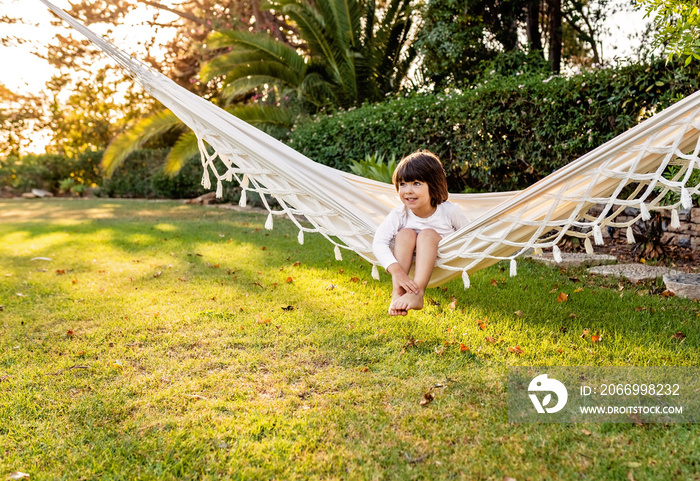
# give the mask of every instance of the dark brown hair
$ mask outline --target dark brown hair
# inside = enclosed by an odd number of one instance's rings
[[[424,150],[419,150],[402,159],[394,171],[392,179],[398,192],[400,182],[406,182],[419,181],[428,184],[431,201],[431,205],[435,207],[448,199],[448,192],[446,176],[442,165],[438,157],[430,151]]]

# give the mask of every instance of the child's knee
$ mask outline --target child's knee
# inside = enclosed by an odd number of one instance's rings
[[[424,240],[428,241],[439,242],[442,238],[440,234],[433,229],[423,229],[418,235],[418,239],[422,241]]]
[[[417,236],[416,232],[412,229],[402,229],[397,232],[396,237],[396,242],[416,241],[415,240]]]

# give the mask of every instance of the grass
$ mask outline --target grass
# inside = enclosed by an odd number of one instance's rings
[[[0,478],[21,470],[33,479],[423,479],[528,480],[551,479],[700,479],[699,429],[697,424],[508,424],[507,419],[507,368],[518,365],[699,365],[698,303],[661,295],[657,285],[637,285],[587,276],[583,270],[559,271],[522,260],[517,277],[509,278],[506,267],[498,265],[472,275],[472,288],[463,291],[460,280],[429,291],[430,306],[401,319],[386,316],[391,280],[373,281],[368,264],[350,253],[336,262],[330,245],[319,235],[307,235],[304,247],[297,244],[294,225],[278,219],[272,232],[264,230],[264,215],[167,202],[58,200],[0,202]],[[599,330],[603,342],[592,343],[589,336]],[[568,295],[566,302],[556,302],[561,292]],[[429,391],[433,402],[420,404]]]

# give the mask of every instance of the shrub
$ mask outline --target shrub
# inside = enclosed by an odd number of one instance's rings
[[[536,74],[505,77],[494,74],[492,79],[465,92],[413,95],[355,109],[302,120],[291,133],[288,142],[296,150],[323,164],[350,171],[351,161],[376,152],[400,158],[420,148],[430,149],[440,157],[446,169],[450,191],[493,191],[516,190],[526,187],[694,91],[698,88],[698,72],[659,61],[646,64],[600,70],[571,77],[546,77]]]
[[[198,156],[193,157],[173,178],[164,173],[163,168],[168,149],[142,149],[132,153],[110,178],[104,179],[99,195],[109,197],[140,198],[161,198],[174,199],[195,198],[210,191],[201,186],[202,167]],[[224,201],[236,201],[239,195],[237,187],[229,183],[224,183]]]
[[[61,189],[61,183],[67,179],[71,179],[74,185],[83,185],[90,186],[99,184],[101,177],[99,165],[101,160],[101,152],[85,152],[74,159],[61,155],[54,154],[28,155],[21,157],[11,156],[5,159],[0,160],[0,185],[6,185],[18,192],[25,192],[35,188],[45,189],[57,194]]]

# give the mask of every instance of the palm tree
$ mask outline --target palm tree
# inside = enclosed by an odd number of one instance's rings
[[[380,101],[386,94],[398,91],[415,56],[415,51],[409,44],[409,34],[412,24],[410,16],[412,9],[411,0],[389,0],[381,19],[374,0],[273,0],[267,7],[288,17],[298,30],[298,35],[305,47],[304,52],[274,40],[263,34],[237,31],[214,32],[207,41],[208,47],[226,50],[223,54],[206,63],[199,74],[204,82],[222,78],[224,98],[228,99],[254,89],[275,88],[284,94],[290,94],[304,105],[305,110],[313,112],[319,108],[333,106],[346,108],[359,105],[367,101]]]
[[[353,107],[368,101],[380,101],[385,95],[400,90],[416,52],[409,44],[409,33],[411,29],[411,0],[390,0],[379,19],[375,0],[277,0],[266,5],[270,10],[287,16],[295,26],[303,50],[274,39],[269,34],[229,30],[213,33],[207,41],[207,48],[220,49],[224,52],[205,64],[200,71],[201,81],[208,82],[220,79],[222,100],[229,112],[270,133],[279,137],[291,128],[298,113],[314,113],[325,107]],[[196,138],[168,111],[162,111],[142,120],[127,132],[115,138],[104,153],[103,166],[108,176],[133,152],[150,139],[173,128],[183,132],[166,159],[166,173],[176,174],[187,160],[198,152]],[[243,96],[248,97],[255,90],[268,99],[267,104],[231,105]],[[269,102],[271,96],[277,98],[278,102]]]

